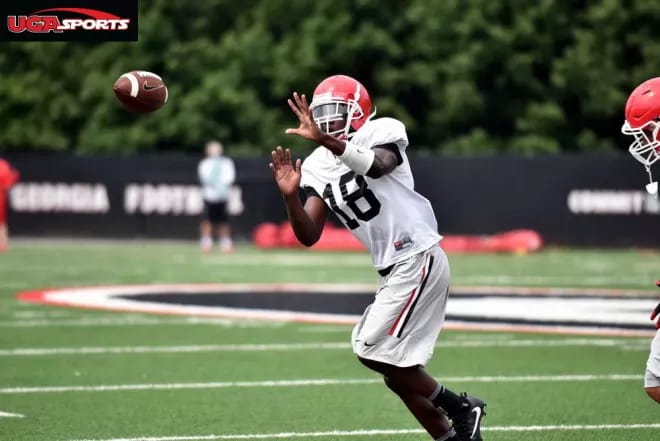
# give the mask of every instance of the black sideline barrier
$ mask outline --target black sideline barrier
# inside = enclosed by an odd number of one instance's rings
[[[410,157],[418,191],[430,199],[436,211],[440,232],[448,234],[489,234],[519,228],[529,228],[538,231],[548,244],[588,246],[623,246],[660,247],[659,219],[660,203],[645,193],[646,176],[643,167],[627,155],[601,156],[576,156],[524,157],[505,156],[470,158]],[[143,238],[197,238],[201,207],[195,172],[199,158],[182,156],[149,156],[121,158],[97,157],[88,158],[15,154],[5,157],[21,172],[22,180],[10,193],[10,228],[14,236],[45,237]],[[243,211],[230,219],[237,237],[247,239],[256,225],[262,222],[280,222],[286,218],[281,199],[272,181],[267,158],[239,158],[235,160],[237,170],[237,185],[241,188]]]

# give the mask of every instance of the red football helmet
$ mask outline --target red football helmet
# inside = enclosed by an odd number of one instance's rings
[[[622,133],[634,136],[634,141],[629,147],[629,152],[640,162],[645,166],[651,180],[651,185],[655,185],[655,192],[648,188],[650,193],[657,193],[657,185],[653,181],[650,170],[651,165],[660,159],[660,77],[647,80],[639,85],[630,95],[627,101],[625,109],[625,121],[622,128]]]
[[[323,131],[334,136],[348,138],[352,136],[350,129],[357,130],[373,116],[371,99],[366,89],[360,82],[353,78],[345,75],[334,75],[323,80],[315,89],[310,107],[315,121]],[[341,127],[337,124],[332,123],[336,121],[346,121]]]

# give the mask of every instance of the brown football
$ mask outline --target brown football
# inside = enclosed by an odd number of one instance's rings
[[[131,71],[120,76],[114,84],[113,89],[116,96],[124,108],[128,111],[134,113],[150,113],[160,108],[167,102],[168,96],[168,90],[161,77],[153,73],[146,71]]]

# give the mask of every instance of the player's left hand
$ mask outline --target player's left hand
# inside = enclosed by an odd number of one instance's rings
[[[300,124],[298,128],[288,128],[285,132],[286,134],[297,135],[309,140],[319,143],[320,140],[323,133],[315,122],[307,101],[305,95],[299,95],[296,91],[293,94],[293,99],[287,99],[289,106],[298,118]]]
[[[657,329],[660,329],[660,303],[659,303],[651,314],[651,317],[650,317],[652,321],[657,319],[655,325]],[[656,286],[660,287],[660,281],[656,281]]]

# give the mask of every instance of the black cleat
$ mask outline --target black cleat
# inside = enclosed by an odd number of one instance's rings
[[[484,401],[475,397],[469,396],[465,393],[461,394],[465,409],[450,416],[455,430],[457,434],[456,441],[483,441],[480,432],[480,426],[482,418],[486,415],[485,409],[486,405]]]

